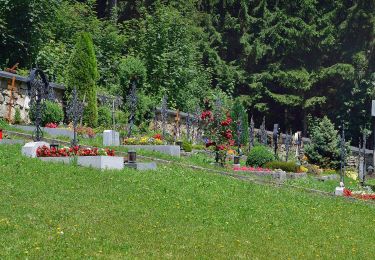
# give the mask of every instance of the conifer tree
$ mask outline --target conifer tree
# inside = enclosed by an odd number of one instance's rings
[[[96,83],[98,76],[97,62],[93,42],[90,33],[79,33],[77,39],[76,44],[70,57],[66,72],[67,86],[67,91],[68,99],[72,88],[76,87],[78,91],[79,95],[82,100],[84,99],[86,104],[84,114],[84,123],[90,126],[95,127],[98,121],[97,100],[97,90]]]

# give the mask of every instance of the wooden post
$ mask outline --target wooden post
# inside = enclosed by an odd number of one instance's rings
[[[9,97],[8,113],[6,118],[9,123],[11,123],[12,119],[12,114],[11,116],[12,111],[12,107],[14,102],[13,93],[13,91],[16,91],[16,87],[15,83],[16,77],[13,77],[11,81],[11,84],[8,83]]]

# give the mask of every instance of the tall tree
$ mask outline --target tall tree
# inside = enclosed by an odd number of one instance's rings
[[[98,121],[97,100],[97,91],[96,82],[99,77],[97,66],[97,62],[95,54],[94,47],[91,35],[88,33],[79,33],[77,36],[77,41],[70,58],[69,61],[66,72],[66,82],[68,89],[67,93],[69,96],[71,89],[75,87],[77,88],[81,99],[85,99],[87,106],[85,107],[84,118],[86,124],[90,126],[96,126]]]

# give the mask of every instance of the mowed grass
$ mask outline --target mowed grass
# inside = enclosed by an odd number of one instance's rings
[[[52,258],[109,258],[113,259],[128,258],[201,258],[205,259],[236,258],[271,259],[374,259],[375,255],[375,217],[375,209],[370,205],[360,202],[352,202],[345,199],[321,196],[283,188],[276,188],[244,182],[225,176],[168,165],[160,165],[156,172],[116,171],[101,172],[93,169],[41,162],[36,159],[27,159],[20,156],[20,146],[0,146],[0,259],[17,258],[45,259]]]

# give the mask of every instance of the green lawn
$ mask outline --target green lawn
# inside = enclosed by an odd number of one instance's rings
[[[121,172],[105,172],[72,166],[44,163],[34,159],[27,159],[20,156],[20,146],[0,146],[0,258],[70,258],[93,257],[116,258],[130,257],[149,258],[257,258],[265,259],[280,258],[304,258],[373,259],[375,255],[375,236],[373,231],[375,209],[370,205],[360,202],[353,202],[340,198],[325,197],[282,188],[275,188],[253,184],[214,174],[172,166],[160,166],[157,172],[138,172],[129,170]]]

